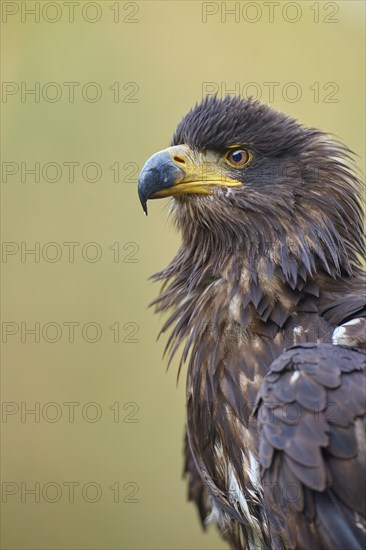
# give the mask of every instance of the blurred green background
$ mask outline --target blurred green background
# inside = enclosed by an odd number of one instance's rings
[[[3,243],[2,330],[2,548],[13,549],[226,549],[213,527],[204,535],[193,505],[186,502],[186,486],[182,478],[184,417],[184,374],[176,387],[177,358],[167,375],[163,356],[164,338],[155,342],[162,321],[147,306],[159,290],[147,278],[167,264],[179,245],[179,237],[167,220],[166,201],[153,201],[145,218],[136,193],[137,172],[152,153],[167,146],[180,117],[201,97],[205,86],[223,95],[228,91],[254,95],[308,124],[335,134],[364,160],[364,1],[334,2],[207,2],[191,1],[77,2],[73,8],[63,2],[2,2],[2,239]]]

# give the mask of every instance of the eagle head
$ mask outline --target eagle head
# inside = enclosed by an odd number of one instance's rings
[[[174,134],[170,147],[153,155],[144,165],[139,178],[138,188],[140,200],[147,214],[146,200],[171,197],[175,220],[181,231],[184,243],[209,248],[213,254],[227,254],[228,250],[240,253],[254,247],[262,254],[271,254],[275,262],[281,261],[281,255],[290,253],[297,263],[305,263],[310,272],[318,270],[319,265],[334,277],[342,272],[352,273],[352,265],[359,265],[359,255],[363,255],[363,215],[361,203],[361,183],[354,168],[351,151],[319,130],[305,127],[292,118],[254,100],[228,96],[222,99],[212,96],[205,98],[183,117]]]

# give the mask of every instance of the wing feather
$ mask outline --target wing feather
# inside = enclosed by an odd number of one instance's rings
[[[366,356],[363,351],[329,344],[304,344],[289,349],[272,364],[259,393],[254,415],[258,418],[259,453],[266,507],[270,520],[275,524],[289,548],[304,548],[313,547],[344,550],[364,549],[366,544],[365,447],[366,394],[365,385]]]

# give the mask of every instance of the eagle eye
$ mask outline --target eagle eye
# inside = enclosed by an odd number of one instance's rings
[[[247,165],[251,161],[251,156],[250,152],[245,149],[241,147],[235,147],[237,148],[229,149],[225,157],[225,160],[228,165],[235,168],[241,168]]]

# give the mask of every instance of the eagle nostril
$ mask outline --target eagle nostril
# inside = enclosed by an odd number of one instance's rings
[[[176,155],[176,156],[173,157],[174,162],[181,164],[185,164],[185,159],[181,157]]]

